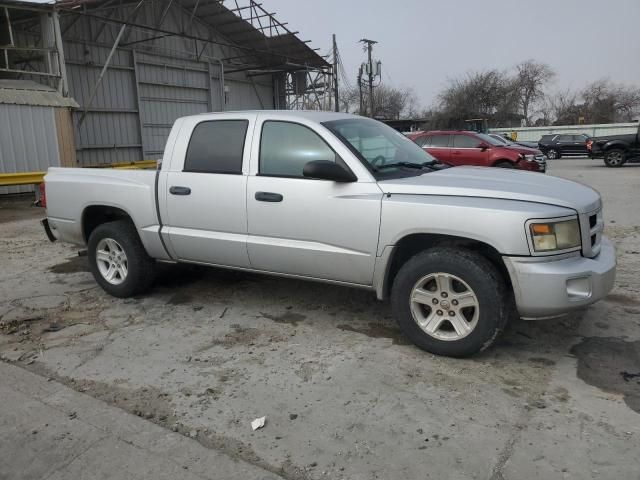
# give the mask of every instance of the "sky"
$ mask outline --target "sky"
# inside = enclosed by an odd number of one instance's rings
[[[398,87],[409,87],[414,90],[422,107],[430,106],[447,83],[447,79],[461,76],[470,71],[496,68],[504,71],[529,58],[549,64],[558,75],[549,90],[580,89],[591,81],[607,77],[613,82],[640,85],[640,0],[457,0],[313,0],[260,0],[266,10],[272,12],[302,39],[312,41],[310,46],[320,48],[320,53],[327,53],[331,46],[331,34],[335,32],[342,59],[354,85],[358,67],[366,58],[358,39],[365,38],[379,41],[374,47],[374,57],[383,63],[382,81]]]

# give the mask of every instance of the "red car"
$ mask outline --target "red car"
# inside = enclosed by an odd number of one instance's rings
[[[407,136],[442,163],[449,164],[455,166],[462,165],[513,168],[537,172],[546,172],[546,159],[540,150],[517,145],[506,145],[488,135],[470,131],[430,131],[428,132],[414,132]]]

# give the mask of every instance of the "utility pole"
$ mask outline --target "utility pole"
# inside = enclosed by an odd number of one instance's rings
[[[338,74],[338,52],[336,40],[336,36],[337,35],[333,34],[333,80],[335,103],[335,112],[340,112],[339,99]]]
[[[362,64],[359,69],[357,80],[359,91],[359,115],[363,115],[363,102],[362,83],[362,79],[363,69]]]
[[[369,99],[369,105],[370,117],[374,118],[374,108],[373,85],[373,80],[374,76],[372,58],[372,48],[374,44],[379,43],[374,40],[365,39],[361,39],[360,42],[366,44],[368,55],[368,77]]]

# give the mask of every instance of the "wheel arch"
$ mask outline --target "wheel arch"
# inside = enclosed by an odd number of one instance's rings
[[[513,287],[509,273],[500,253],[496,248],[489,244],[472,238],[444,234],[424,233],[412,233],[403,237],[391,248],[389,256],[384,267],[384,273],[376,283],[376,294],[379,299],[385,299],[389,298],[391,287],[396,276],[401,267],[411,258],[422,251],[441,246],[464,248],[478,253],[491,262],[504,280],[508,289],[513,292]]]
[[[607,152],[614,149],[620,149],[626,152],[628,151],[630,147],[627,143],[620,140],[612,140],[614,141],[607,142],[602,148],[603,152]]]
[[[125,210],[119,207],[105,204],[87,205],[82,212],[81,221],[82,235],[85,242],[87,244],[91,234],[96,227],[105,223],[118,220],[128,220],[135,226],[132,216]]]
[[[503,158],[499,158],[494,161],[493,162],[491,166],[494,167],[501,163],[509,163],[513,165],[514,167],[517,163],[517,161],[502,157]]]

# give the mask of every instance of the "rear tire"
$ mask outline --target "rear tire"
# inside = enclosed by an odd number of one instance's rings
[[[551,160],[561,158],[561,156],[559,152],[555,149],[549,149],[546,154],[547,158]]]
[[[607,167],[614,168],[618,168],[626,163],[626,152],[621,149],[611,149],[605,153],[604,158],[604,162]]]
[[[143,292],[149,288],[154,281],[156,269],[156,263],[147,253],[132,222],[128,220],[120,220],[102,224],[95,228],[89,237],[88,248],[88,257],[91,271],[96,281],[106,292],[115,297],[124,298]]]
[[[472,251],[461,248],[437,247],[415,255],[404,264],[394,279],[391,295],[392,310],[397,321],[406,336],[421,349],[435,354],[456,357],[468,356],[488,348],[503,330],[512,313],[512,297],[496,268],[484,257]]]

